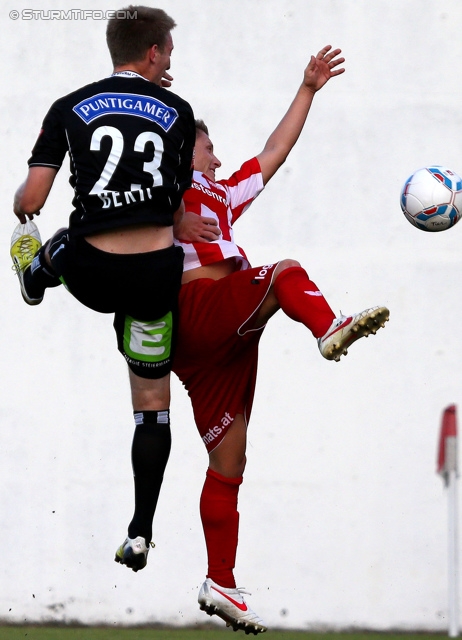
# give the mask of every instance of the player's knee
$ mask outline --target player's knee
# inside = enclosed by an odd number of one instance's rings
[[[246,457],[244,454],[243,456],[230,453],[226,455],[214,455],[213,452],[209,457],[209,467],[214,471],[225,477],[234,478],[243,476],[246,464]]]
[[[274,278],[273,285],[277,278],[282,274],[289,269],[296,268],[301,268],[300,264],[297,260],[289,259],[284,259],[278,263],[276,268],[274,272]]]
[[[129,368],[129,375],[132,399],[133,408],[138,411],[147,410],[152,410],[156,411],[168,409],[170,404],[170,376],[168,375],[157,379],[147,378],[143,378],[137,375]]]
[[[301,267],[300,263],[296,260],[290,259],[284,259],[278,263],[276,270],[276,278],[279,273],[280,273],[287,269],[297,267]]]

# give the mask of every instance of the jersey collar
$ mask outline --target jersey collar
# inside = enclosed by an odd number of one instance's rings
[[[148,82],[149,82],[149,80],[141,75],[133,71],[127,70],[122,70],[124,71],[113,72],[110,77],[116,77],[116,76],[132,78],[140,78]]]

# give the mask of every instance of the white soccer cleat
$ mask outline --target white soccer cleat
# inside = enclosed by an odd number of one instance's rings
[[[225,588],[218,585],[209,578],[207,578],[201,587],[198,598],[200,609],[204,611],[209,615],[216,615],[223,619],[227,625],[232,627],[234,631],[242,630],[247,634],[251,633],[256,634],[267,631],[267,628],[261,619],[247,604],[244,599],[243,595],[249,593],[240,588]]]
[[[18,276],[22,295],[25,302],[31,305],[37,305],[43,300],[43,296],[39,298],[31,298],[26,291],[24,283],[24,271],[31,265],[35,255],[42,245],[40,234],[37,227],[33,221],[27,220],[25,224],[18,224],[13,233],[11,240],[10,254],[13,261],[13,269]]]
[[[324,336],[318,339],[318,348],[325,359],[339,361],[342,355],[347,355],[347,350],[349,346],[361,337],[366,337],[371,334],[375,334],[385,323],[389,318],[389,310],[385,307],[376,306],[365,310],[357,314],[347,317],[342,315],[334,320],[331,326]]]
[[[147,545],[144,537],[139,536],[131,540],[128,536],[117,550],[115,556],[115,561],[124,565],[136,572],[144,568],[147,563],[147,558],[150,547],[155,547],[154,543],[151,542]]]

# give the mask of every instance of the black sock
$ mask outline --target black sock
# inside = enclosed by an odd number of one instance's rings
[[[42,298],[46,289],[58,286],[62,283],[52,268],[46,263],[45,256],[45,245],[39,249],[34,258],[30,267],[25,270],[24,275],[24,284],[27,294],[32,298],[37,299]]]
[[[152,523],[171,447],[171,437],[169,411],[133,411],[136,425],[132,447],[132,463],[134,476],[135,494],[135,509],[133,518],[128,528],[128,535],[131,539],[141,535],[149,543],[152,537]]]

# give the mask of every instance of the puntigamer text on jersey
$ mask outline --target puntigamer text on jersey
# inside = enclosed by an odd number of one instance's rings
[[[87,124],[96,118],[105,115],[112,114],[133,115],[145,118],[157,123],[167,132],[179,116],[177,111],[173,108],[150,96],[137,94],[117,93],[101,93],[85,99],[73,107],[73,111]]]

